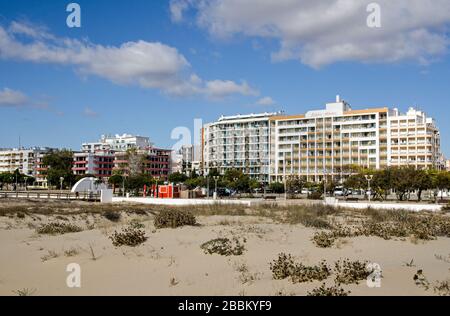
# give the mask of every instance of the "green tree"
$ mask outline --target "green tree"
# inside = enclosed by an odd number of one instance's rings
[[[123,185],[124,177],[122,175],[118,174],[114,174],[108,179],[108,183],[113,186],[113,193],[115,193],[116,186],[117,187],[121,187],[119,186]]]
[[[399,200],[402,201],[406,198],[408,193],[412,190],[414,190],[414,179],[415,169],[412,167],[403,167],[399,168],[391,168],[391,183],[392,189],[394,189]]]
[[[179,172],[174,173],[170,174],[168,178],[169,182],[172,182],[176,184],[180,183],[184,183],[187,179],[188,177],[186,175]]]
[[[366,188],[367,186],[367,181],[363,174],[359,173],[357,174],[351,175],[344,183],[344,187],[348,189],[359,189]]]
[[[286,184],[286,188],[288,193],[302,192],[301,191],[305,184],[302,178],[296,175],[292,176],[287,177]]]
[[[439,191],[447,190],[450,189],[450,172],[444,171],[436,171],[432,177],[432,186],[438,190]],[[441,194],[441,199],[443,199],[443,194]]]
[[[433,181],[432,177],[429,172],[428,172],[424,170],[415,170],[414,175],[413,181],[412,181],[414,185],[414,189],[416,189],[418,193],[417,192],[418,201],[422,201],[422,192],[431,189],[433,186]]]
[[[206,179],[202,177],[198,177],[194,178],[190,178],[186,180],[184,184],[188,187],[189,190],[192,190],[198,187],[202,187],[206,186]]]
[[[44,156],[43,163],[49,168],[46,172],[47,180],[50,186],[60,186],[60,177],[64,178],[63,187],[67,187],[75,182],[75,177],[72,171],[73,155],[72,151],[68,150],[62,150],[58,151],[52,152]]]
[[[269,189],[274,193],[280,194],[285,192],[284,184],[279,182],[274,182],[269,185]]]
[[[153,182],[152,177],[148,175],[142,174],[136,174],[138,175],[134,175],[127,177],[125,185],[126,185],[126,189],[131,190],[135,192],[135,195],[138,195],[140,190],[144,188],[144,185],[150,186]]]

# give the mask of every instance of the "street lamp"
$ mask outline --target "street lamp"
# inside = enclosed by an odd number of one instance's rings
[[[372,181],[373,177],[373,175],[365,175],[365,177],[368,182],[368,200],[370,204],[371,201],[371,189],[370,182]]]
[[[219,176],[215,176],[213,177],[215,181],[215,186],[214,199],[217,199],[217,185],[219,178]]]
[[[286,152],[283,152],[283,176],[284,192],[284,199],[287,200],[287,191],[286,174]]]
[[[60,177],[60,193],[62,193],[63,185],[64,177]]]

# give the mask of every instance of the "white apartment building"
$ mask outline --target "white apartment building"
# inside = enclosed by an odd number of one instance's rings
[[[19,170],[20,173],[29,176],[33,176],[34,159],[35,149],[4,149],[0,151],[0,173],[7,172],[15,172],[15,170]]]
[[[25,175],[35,177],[38,186],[45,186],[45,177],[43,174],[46,169],[43,165],[42,161],[44,156],[55,149],[44,147],[35,147],[26,149],[22,148],[18,149],[0,149],[0,173],[7,172],[14,172],[18,169],[20,173]]]
[[[223,174],[228,167],[238,169],[261,181],[268,182],[282,181],[291,176],[299,176],[310,182],[321,182],[325,177],[338,181],[347,177],[353,172],[354,166],[376,169],[381,169],[390,166],[412,166],[423,169],[435,168],[440,169],[444,168],[440,148],[440,134],[435,122],[423,112],[411,108],[404,115],[396,109],[391,110],[387,107],[353,110],[349,104],[337,96],[336,101],[325,105],[325,109],[315,110],[299,115],[279,115],[266,113],[257,115],[229,117],[223,117],[217,122],[205,125],[203,131],[203,168],[206,173],[212,168],[216,168]]]
[[[189,176],[194,169],[198,173],[199,171],[201,155],[201,145],[183,145],[174,157],[175,157],[176,162],[179,172],[183,172]]]
[[[351,171],[351,166],[357,165],[369,168],[378,169],[388,166],[388,119],[389,111],[387,107],[362,110],[352,110],[349,104],[337,97],[336,102],[326,104],[325,109],[310,111],[303,115],[271,117],[271,158],[270,181],[282,181],[289,176],[300,176],[311,182],[319,182],[324,179],[324,175],[338,179],[346,177]]]
[[[216,122],[204,125],[202,132],[202,167],[204,175],[208,175],[211,169],[216,169],[222,174],[231,169],[236,169],[241,171],[262,182],[267,182],[269,173],[269,138],[270,118],[280,113],[264,113],[257,114],[230,116],[223,116]]]
[[[410,165],[419,168],[436,168],[440,169],[444,168],[442,156],[440,148],[440,133],[433,118],[429,117],[422,111],[417,110],[413,108],[409,108],[408,112],[404,114],[400,113],[398,109],[394,109],[389,117],[390,141],[390,150],[389,165],[397,166]]]
[[[134,135],[126,134],[121,135],[115,134],[117,135],[102,135],[99,141],[95,142],[87,142],[82,144],[82,152],[88,152],[95,153],[95,152],[108,150],[115,151],[126,151],[133,148],[142,149],[150,148],[153,145],[150,141],[149,137],[138,136]]]

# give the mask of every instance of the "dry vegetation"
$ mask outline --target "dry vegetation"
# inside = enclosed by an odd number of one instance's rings
[[[235,236],[233,239],[223,238],[219,238],[208,241],[204,243],[200,246],[206,254],[218,254],[224,256],[231,256],[231,255],[235,256],[242,255],[245,250],[244,244],[246,241],[244,238],[242,242],[237,238]]]
[[[147,241],[146,229],[156,228],[152,232],[165,233],[156,229],[190,226],[200,227],[198,220],[203,224],[204,216],[220,215],[225,218],[216,221],[221,227],[217,228],[217,238],[201,243],[195,243],[196,250],[200,246],[201,250],[208,255],[217,254],[223,256],[241,256],[246,252],[247,240],[258,236],[262,241],[274,227],[262,229],[257,221],[240,225],[243,217],[251,217],[275,225],[300,225],[310,228],[308,237],[315,246],[319,247],[318,251],[329,251],[325,248],[335,247],[350,238],[378,237],[383,239],[414,240],[428,241],[443,237],[450,237],[450,213],[437,213],[397,211],[391,210],[383,211],[371,209],[363,210],[341,209],[319,204],[283,205],[267,204],[252,207],[227,205],[177,207],[124,204],[101,205],[83,202],[4,200],[0,204],[0,216],[5,216],[10,225],[20,223],[36,230],[37,234],[58,235],[81,232],[85,226],[89,229],[105,228],[103,234],[109,237],[115,247],[135,247]],[[343,289],[342,285],[356,284],[367,279],[372,272],[368,267],[368,261],[341,259],[332,262],[316,261],[312,265],[307,261],[299,260],[290,254],[280,253],[276,259],[268,264],[273,280],[288,280],[290,285],[311,282],[334,282],[333,286],[325,283],[307,293],[312,296],[347,296],[351,292]],[[431,283],[424,276],[423,271],[419,270],[414,277],[415,284],[438,295],[450,295],[449,280]],[[241,263],[234,267],[240,282],[245,285],[257,282],[260,274],[251,272],[247,263]],[[80,249],[72,247],[60,250],[62,257],[73,257],[80,254]],[[40,257],[43,262],[58,258],[60,254],[51,250]],[[89,243],[90,255],[93,261],[98,257]],[[174,277],[170,282],[172,287],[178,286],[179,281]],[[436,259],[447,262],[450,258],[436,255]],[[415,266],[413,259],[403,267],[410,268]],[[25,289],[17,294],[31,295],[31,291]],[[218,232],[219,228],[227,233],[223,234]],[[152,245],[152,239],[147,244]],[[206,237],[203,241],[212,237]]]

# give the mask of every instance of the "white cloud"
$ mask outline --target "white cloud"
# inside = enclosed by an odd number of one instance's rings
[[[191,73],[190,65],[183,55],[179,53],[177,49],[157,42],[140,41],[123,43],[120,47],[97,45],[87,41],[64,38],[58,38],[43,31],[44,37],[35,32],[27,25],[23,25],[17,22],[13,22],[8,30],[0,26],[0,58],[40,63],[48,63],[72,66],[80,73],[88,75],[95,75],[106,79],[118,84],[136,84],[146,88],[153,88],[169,94],[179,95],[200,94],[217,97],[223,97],[233,94],[240,94],[247,95],[248,86],[227,81],[242,89],[230,89],[228,94],[220,92],[220,96],[209,87],[215,85],[216,81],[204,81]],[[19,33],[28,37],[25,41],[15,35]]]
[[[99,116],[99,113],[98,113],[89,107],[86,107],[83,112],[84,117],[95,118]]]
[[[49,102],[46,98],[39,98],[35,99],[28,96],[24,93],[20,91],[7,88],[3,88],[3,90],[0,90],[0,108],[10,107],[19,109],[33,109],[51,112],[59,116],[65,115],[64,113],[52,107]]]
[[[275,103],[275,101],[270,97],[264,97],[260,99],[256,102],[257,105],[266,106],[274,105]]]
[[[215,81],[210,81],[206,83],[206,89],[205,91],[207,95],[213,98],[222,98],[232,94],[239,94],[249,96],[255,96],[259,95],[259,92],[251,88],[245,81],[240,84],[231,81],[213,80]]]
[[[25,105],[28,101],[28,99],[26,95],[19,91],[14,90],[7,88],[2,89],[4,90],[0,90],[0,107],[21,107]]]
[[[173,22],[181,22],[183,18],[183,14],[185,10],[187,10],[190,5],[191,5],[191,1],[189,0],[177,0],[175,1],[171,1],[170,4],[170,8],[171,18]]]
[[[380,0],[376,1],[381,7],[381,28],[369,28],[366,23],[368,15],[367,6],[373,0],[329,0],[325,1],[307,0],[245,0],[171,0],[178,5],[177,20],[182,20],[184,12],[189,9],[195,10],[197,24],[219,39],[239,35],[255,38],[273,38],[280,42],[280,50],[272,54],[272,59],[276,61],[295,59],[313,67],[319,67],[341,61],[376,62],[394,62],[406,60],[413,60],[423,63],[427,63],[445,54],[450,43],[447,33],[450,22],[450,0],[433,0],[432,2],[420,0]]]

